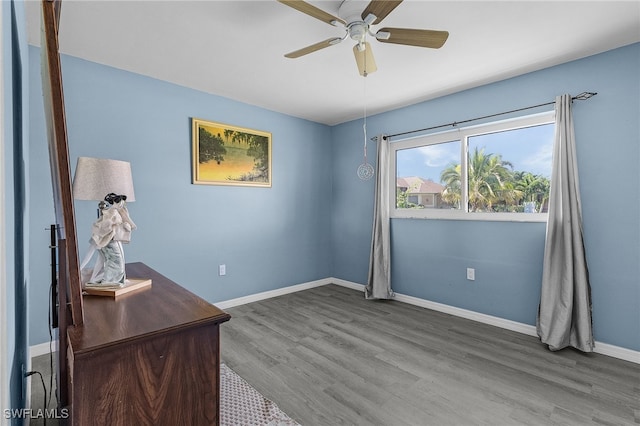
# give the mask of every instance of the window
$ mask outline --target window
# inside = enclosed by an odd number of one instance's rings
[[[546,221],[549,195],[555,125],[552,112],[453,130],[390,143],[391,217],[531,221]]]

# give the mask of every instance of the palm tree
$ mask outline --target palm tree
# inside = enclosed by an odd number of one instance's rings
[[[522,193],[521,202],[536,202],[540,207],[547,201],[549,195],[550,183],[546,177],[539,175],[535,175],[529,172],[517,171],[514,175],[515,187]]]
[[[440,181],[446,186],[442,193],[442,200],[447,203],[457,208],[460,208],[461,202],[461,165],[453,163],[451,165],[442,171]]]
[[[468,168],[468,198],[469,210],[473,212],[480,211],[493,211],[494,204],[504,204],[508,206],[518,199],[519,191],[513,186],[513,179],[512,164],[502,159],[501,155],[491,154],[485,154],[484,148],[479,149],[476,147],[469,159]],[[452,164],[441,172],[441,181],[446,187],[443,193],[443,201],[460,204],[461,192],[461,168],[459,164]]]

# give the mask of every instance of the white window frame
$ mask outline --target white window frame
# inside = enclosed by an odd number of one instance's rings
[[[396,141],[391,140],[389,148],[390,152],[388,168],[389,172],[389,214],[391,218],[433,219],[456,220],[497,221],[528,222],[547,222],[548,213],[490,212],[468,212],[463,210],[431,209],[400,209],[396,208],[397,187],[396,162],[397,151],[407,149],[448,142],[460,141],[461,149],[461,171],[462,179],[465,183],[462,187],[462,204],[466,205],[468,187],[467,183],[468,138],[474,136],[555,123],[555,110],[541,113],[455,129]]]

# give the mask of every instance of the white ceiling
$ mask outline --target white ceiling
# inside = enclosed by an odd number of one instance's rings
[[[379,70],[365,78],[358,75],[350,40],[296,59],[286,59],[284,54],[326,39],[343,36],[343,30],[324,23],[273,0],[250,1],[119,1],[63,0],[60,30],[60,49],[63,53],[321,123],[332,125],[362,117],[365,105],[370,115],[580,58],[640,41],[640,1],[427,1],[405,0],[375,30],[384,26],[442,30],[450,31],[449,39],[440,50],[371,42]],[[39,2],[27,1],[27,20],[29,44],[40,45]],[[336,16],[341,1],[308,1],[314,5]]]

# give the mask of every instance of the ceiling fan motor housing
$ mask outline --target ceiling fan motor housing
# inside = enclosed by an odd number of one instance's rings
[[[362,46],[368,32],[369,32],[369,24],[375,20],[375,15],[370,14],[365,22],[361,16],[363,7],[362,2],[346,0],[342,2],[337,14],[347,23],[347,30],[350,38],[358,42]]]
[[[338,16],[350,25],[351,23],[362,22],[361,14],[363,9],[361,2],[356,1],[344,0],[340,6],[338,12]]]
[[[360,43],[363,42],[368,31],[368,25],[362,21],[357,22],[353,22],[348,25],[348,29],[349,35],[352,39]]]

